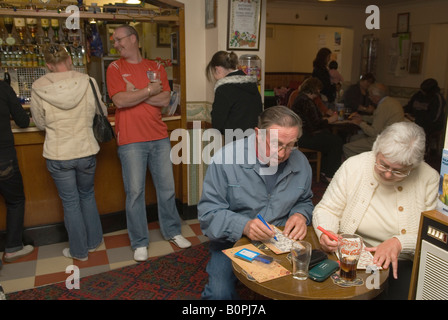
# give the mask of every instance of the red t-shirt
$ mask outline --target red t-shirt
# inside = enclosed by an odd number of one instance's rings
[[[150,105],[144,102],[135,106],[123,108],[117,108],[115,115],[115,127],[118,145],[123,145],[131,143],[159,140],[168,137],[167,126],[162,120],[161,108]],[[141,89],[146,87],[149,81],[147,74],[147,70],[159,70],[163,88],[163,91],[170,91],[170,87],[164,67],[156,62],[144,59],[138,64],[133,64],[126,62],[122,57],[110,64],[107,70],[107,85],[109,96],[111,97],[120,92],[126,91],[126,84],[124,78],[135,86],[136,89]]]

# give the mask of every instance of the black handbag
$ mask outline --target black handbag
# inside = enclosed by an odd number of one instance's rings
[[[97,141],[101,143],[103,142],[107,142],[115,138],[114,130],[111,125],[107,118],[104,114],[99,102],[98,96],[94,86],[91,79],[89,79],[90,85],[92,88],[96,101],[96,105],[100,113],[96,113],[93,120],[93,129],[94,135]]]

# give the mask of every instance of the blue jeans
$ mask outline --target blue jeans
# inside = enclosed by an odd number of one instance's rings
[[[161,232],[164,238],[168,240],[181,233],[181,221],[176,207],[175,198],[175,189],[172,164],[170,160],[170,152],[171,146],[169,138],[159,140],[127,144],[118,147],[118,153],[122,166],[122,173],[126,195],[126,207],[127,227],[132,249],[149,246],[149,235],[147,223],[145,195],[145,191],[146,173],[148,168],[151,174],[153,183],[156,190],[158,209],[158,216]]]
[[[70,252],[71,256],[78,258],[85,258],[88,254],[88,250],[96,248],[102,241],[103,233],[95,198],[94,189],[94,178],[96,166],[96,157],[93,155],[87,157],[69,160],[52,160],[46,159],[47,167],[55,183],[63,205],[65,226],[68,232]]]
[[[238,280],[237,279],[233,272],[231,260],[221,251],[233,247],[234,243],[228,242],[223,243],[212,241],[211,240],[209,249],[211,256],[206,268],[206,270],[209,275],[208,283],[206,285],[201,295],[201,299],[208,300],[235,300],[239,299],[239,295],[237,293],[235,288]]]

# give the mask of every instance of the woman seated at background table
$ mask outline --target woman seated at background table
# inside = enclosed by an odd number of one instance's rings
[[[355,84],[351,85],[345,92],[343,98],[343,102],[346,109],[349,109],[350,113],[354,112],[358,112],[360,114],[372,114],[375,108],[372,103],[368,97],[368,90],[369,86],[375,82],[375,77],[371,72],[366,74],[362,75],[360,80]]]
[[[322,84],[320,80],[312,77],[305,80],[299,89],[299,93],[291,107],[294,112],[299,115],[303,122],[303,134],[298,143],[299,147],[307,148],[320,151],[322,152],[322,157],[321,170],[325,181],[329,182],[341,163],[343,141],[340,137],[331,133],[328,128],[328,124],[337,121],[338,117],[336,113],[327,118],[323,118],[321,113],[313,101],[314,98],[319,95]]]
[[[398,122],[389,126],[377,137],[372,150],[349,158],[343,163],[313,212],[313,226],[324,250],[330,252],[336,251],[338,244],[316,228],[320,226],[332,233],[355,233],[363,237],[366,243],[374,247],[367,248],[368,251],[374,252],[374,264],[386,269],[392,264],[391,275],[389,279],[389,292],[384,293],[389,298],[407,299],[411,275],[413,254],[415,250],[421,212],[434,209],[438,193],[439,175],[436,171],[423,161],[425,150],[425,134],[422,128],[411,122]]]

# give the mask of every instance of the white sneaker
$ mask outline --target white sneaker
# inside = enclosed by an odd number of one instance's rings
[[[69,258],[75,259],[81,261],[86,261],[88,260],[88,256],[84,258],[78,258],[71,256],[70,251],[70,249],[68,248],[64,248],[62,252],[64,257]]]
[[[34,247],[31,245],[24,245],[22,249],[17,251],[13,253],[5,253],[3,257],[3,260],[6,262],[12,262],[33,252],[34,251]]]
[[[138,247],[134,252],[134,260],[139,262],[140,261],[146,261],[148,258],[148,252],[147,247]]]
[[[170,239],[171,243],[172,242],[180,248],[187,248],[191,246],[191,242],[190,242],[185,238],[181,235],[177,235]]]

